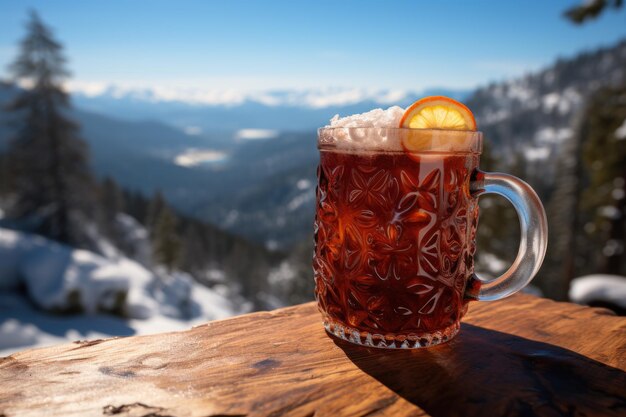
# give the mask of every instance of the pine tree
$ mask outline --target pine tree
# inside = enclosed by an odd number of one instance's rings
[[[140,192],[123,189],[122,192],[125,212],[133,217],[143,225],[146,225],[149,202]]]
[[[9,169],[8,158],[5,153],[0,153],[0,199],[5,196],[9,195],[11,188],[11,177]],[[0,206],[0,209],[4,207]]]
[[[181,269],[199,276],[199,272],[204,268],[208,267],[208,263],[211,259],[207,256],[207,252],[203,245],[202,226],[193,222],[189,222],[184,228],[184,232],[182,240],[182,247],[180,261]]]
[[[570,8],[564,12],[565,17],[574,23],[578,24],[582,24],[588,20],[595,19],[605,11],[610,8],[615,10],[621,8],[623,4],[623,0],[588,0],[577,6]]]
[[[125,199],[123,193],[115,181],[109,177],[106,177],[103,181],[100,187],[99,199],[103,214],[104,220],[108,224],[105,226],[110,227],[115,222],[115,218],[118,213],[124,212],[125,208]]]
[[[542,283],[541,287],[547,297],[559,300],[567,299],[567,294],[570,282],[576,275],[580,274],[580,266],[588,263],[585,258],[578,255],[588,256],[588,250],[580,250],[587,246],[580,233],[581,226],[580,211],[581,191],[585,183],[585,172],[582,161],[582,148],[585,137],[585,116],[581,113],[574,122],[575,133],[563,144],[556,166],[555,189],[547,205],[548,224],[550,224],[549,241],[543,276],[546,277]]]
[[[62,82],[69,76],[61,44],[55,40],[51,31],[40,19],[36,13],[32,11],[27,27],[27,34],[21,42],[19,55],[9,68],[14,80],[26,86],[6,108],[15,114],[14,124],[17,128],[7,154],[13,179],[12,186],[16,201],[10,213],[13,217],[35,219],[37,225],[34,231],[63,242],[80,245],[85,243],[80,222],[91,208],[91,183],[86,144],[78,137],[78,126],[66,116],[70,106],[68,95],[62,90]]]
[[[157,190],[154,195],[149,204],[147,213],[146,217],[146,221],[145,225],[148,230],[152,232],[156,227],[161,215],[162,210],[166,207],[166,203],[164,198],[160,190]]]
[[[314,289],[315,283],[311,266],[314,249],[312,240],[307,239],[294,246],[293,250],[289,254],[288,260],[295,273],[294,279],[290,282],[287,300],[290,305],[307,302],[312,300],[314,296]]]
[[[623,275],[626,273],[626,126],[626,83],[620,87],[602,89],[592,97],[586,117],[584,153],[584,161],[589,177],[590,184],[583,194],[583,211],[591,214],[586,229],[595,241],[594,247],[599,249],[596,254],[598,262],[597,268],[600,272]]]
[[[164,207],[160,212],[152,237],[153,253],[155,261],[163,265],[171,272],[178,262],[181,248],[181,242],[176,230],[177,220],[173,212],[168,207]]]

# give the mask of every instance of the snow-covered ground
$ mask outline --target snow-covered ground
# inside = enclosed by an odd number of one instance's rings
[[[132,260],[120,255],[113,258],[107,258],[88,251],[71,248],[37,236],[0,228],[0,356],[29,347],[42,346],[74,340],[140,334],[186,329],[203,322],[227,317],[248,311],[251,307],[243,302],[236,305],[230,301],[227,286],[219,285],[210,289],[197,283],[187,274],[178,272],[170,273],[158,269],[153,271]]]
[[[614,275],[598,274],[594,274],[576,278],[572,280],[570,287],[569,294],[570,299],[575,302],[580,304],[603,303],[626,309],[626,277]]]

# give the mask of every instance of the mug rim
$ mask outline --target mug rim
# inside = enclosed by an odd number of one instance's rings
[[[422,154],[481,154],[483,147],[483,132],[479,131],[443,129],[425,129],[390,127],[324,127],[317,130],[318,137],[317,148],[321,151],[332,151],[348,153],[401,153]],[[409,149],[403,144],[407,142],[417,144],[414,149]],[[365,138],[370,135],[374,136],[376,140],[368,142]]]
[[[329,131],[336,130],[378,130],[401,131],[431,132],[442,132],[459,133],[474,134],[478,134],[482,135],[484,132],[477,130],[447,129],[437,128],[416,128],[394,127],[374,127],[370,126],[366,127],[356,127],[352,126],[348,127],[336,127],[327,126],[316,129],[319,132],[329,130]]]

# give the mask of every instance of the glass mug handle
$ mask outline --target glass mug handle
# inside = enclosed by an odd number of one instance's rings
[[[491,301],[507,297],[519,291],[531,281],[541,267],[547,248],[547,239],[548,229],[546,215],[540,199],[532,188],[525,182],[511,175],[500,173],[489,173],[477,171],[470,184],[470,190],[473,195],[496,194],[501,195],[511,202],[518,215],[521,233],[521,239],[516,259],[506,272],[492,280],[486,280],[475,274],[473,278],[480,281],[480,287],[476,290],[474,285],[468,285],[467,298],[483,301]]]

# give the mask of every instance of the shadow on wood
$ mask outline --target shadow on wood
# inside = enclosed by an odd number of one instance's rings
[[[355,365],[401,396],[435,417],[445,416],[496,415],[508,416],[531,415],[626,415],[626,373],[566,349],[546,343],[534,341],[517,336],[464,323],[460,334],[449,343],[426,349],[400,351],[361,347],[333,338],[335,342]]]

